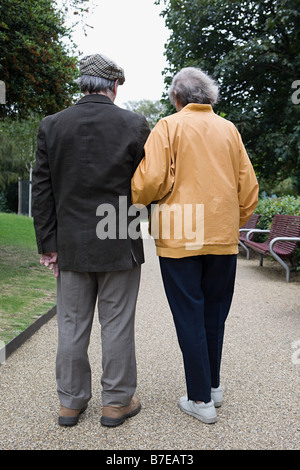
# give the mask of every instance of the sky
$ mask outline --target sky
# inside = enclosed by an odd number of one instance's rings
[[[92,14],[87,17],[86,23],[94,28],[87,28],[87,36],[85,36],[79,24],[72,35],[73,40],[81,53],[79,57],[96,53],[102,53],[113,60],[125,70],[125,83],[119,87],[115,104],[122,107],[129,101],[138,101],[142,99],[153,100],[159,100],[165,88],[162,73],[167,64],[164,55],[164,47],[169,35],[169,31],[165,26],[164,20],[159,14],[163,7],[155,5],[153,0],[94,0],[94,8]]]

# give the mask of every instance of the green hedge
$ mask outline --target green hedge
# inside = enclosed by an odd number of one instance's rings
[[[266,229],[270,229],[273,217],[277,214],[295,215],[300,216],[300,196],[284,196],[280,197],[261,198],[258,203],[255,213],[261,214],[261,216],[257,228]],[[300,244],[298,244],[294,255],[292,259],[292,264],[300,271]]]

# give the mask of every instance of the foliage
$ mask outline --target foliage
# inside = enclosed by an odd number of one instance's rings
[[[281,181],[274,185],[274,182],[268,180],[264,178],[260,178],[259,183],[260,193],[262,196],[277,197],[288,195],[292,195],[296,196],[298,195],[297,186],[297,180],[295,174]]]
[[[18,187],[17,182],[19,177],[25,180],[29,180],[29,171],[35,158],[37,130],[41,119],[37,116],[31,116],[31,119],[21,120],[14,120],[7,118],[0,123],[0,212],[17,212],[18,208]]]
[[[5,194],[0,190],[0,212],[9,212],[9,208],[8,208]]]
[[[12,154],[13,156],[13,150],[14,144],[6,139],[4,135],[0,132],[0,189],[5,189],[8,184],[15,181],[16,175],[15,171],[18,164],[13,160]]]
[[[95,4],[93,3],[97,0],[53,0],[57,10],[59,10],[63,12],[65,23],[72,24],[72,26],[78,25],[79,21],[80,23],[85,35],[86,35],[87,28],[93,28],[86,23],[86,15],[94,10]],[[77,21],[73,21],[76,16]]]
[[[34,158],[36,147],[36,138],[39,122],[44,115],[53,113],[73,103],[74,94],[78,91],[74,81],[78,73],[76,68],[77,60],[73,55],[74,51],[74,45],[71,39],[71,29],[65,26],[66,21],[72,25],[71,16],[75,15],[77,20],[81,20],[83,29],[88,26],[84,23],[85,15],[92,0],[66,0],[60,5],[61,0],[29,0],[25,2],[19,2],[15,0],[2,0],[0,6],[0,79],[4,81],[6,86],[6,105],[0,105],[0,206],[1,210],[10,211],[15,204],[10,202],[14,197],[17,177],[28,179],[28,173]]]
[[[11,212],[16,213],[18,212],[18,201],[19,197],[18,190],[18,183],[16,182],[12,182],[8,184],[4,190],[0,188],[0,212],[11,213]]]
[[[267,179],[273,184],[290,176],[294,176],[299,194],[300,186],[300,105],[292,102],[293,84],[299,79],[300,55],[299,45],[300,39],[300,12],[293,0],[163,0],[156,0],[157,4],[164,3],[165,7],[162,14],[171,33],[166,48],[166,55],[169,65],[164,72],[166,85],[169,84],[174,73],[186,66],[198,66],[216,78],[220,82],[221,98],[215,110],[236,124],[242,135],[245,144],[259,177]]]
[[[300,197],[290,196],[283,196],[285,197],[273,198],[263,198],[259,200],[255,213],[261,214],[261,216],[258,224],[258,228],[269,229],[271,225],[273,217],[277,214],[293,215],[300,216]]]
[[[50,0],[28,0],[24,3],[13,0],[1,0],[0,7],[0,79],[6,83],[6,104],[0,106],[0,117],[12,116],[25,119],[33,113],[44,115],[56,112],[72,103],[74,93],[77,89],[74,79],[77,75],[77,60],[63,41],[63,38],[70,38],[70,31],[64,26],[62,14],[55,9],[55,4]]]
[[[37,132],[40,120],[39,116],[31,116],[31,119],[23,120],[13,120],[6,118],[4,121],[0,122],[0,189],[5,190],[10,183],[17,181],[18,177],[27,178],[30,167],[34,159],[36,148],[36,140]]]
[[[165,108],[163,104],[159,101],[153,101],[144,99],[139,101],[130,101],[124,104],[128,110],[133,111],[142,115],[146,118],[150,128],[153,128],[159,119],[161,118]]]

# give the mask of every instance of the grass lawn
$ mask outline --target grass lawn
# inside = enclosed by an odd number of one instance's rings
[[[0,301],[0,340],[6,344],[23,331],[39,317],[48,312],[56,303],[56,282],[53,273],[39,263],[40,256],[37,252],[33,222],[29,217],[12,214],[0,213],[0,290],[1,294]]]

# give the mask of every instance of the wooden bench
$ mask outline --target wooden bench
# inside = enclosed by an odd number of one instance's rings
[[[247,259],[251,258],[250,257],[250,252],[248,248],[245,244],[247,234],[251,229],[255,229],[257,226],[259,219],[262,216],[259,214],[252,214],[252,215],[248,222],[242,226],[239,230],[240,234],[239,235],[239,243],[242,248],[246,251],[247,255]],[[252,235],[250,239],[254,236]]]
[[[284,267],[286,271],[286,282],[289,282],[290,278],[290,270],[288,264],[283,260],[291,257],[295,250],[297,242],[300,242],[300,216],[284,215],[275,215],[273,218],[270,230],[253,229],[247,232],[246,237],[245,245],[256,252],[260,254],[260,266],[263,266],[263,255],[270,255]],[[255,233],[269,233],[267,240],[263,242],[256,242],[251,239]]]

